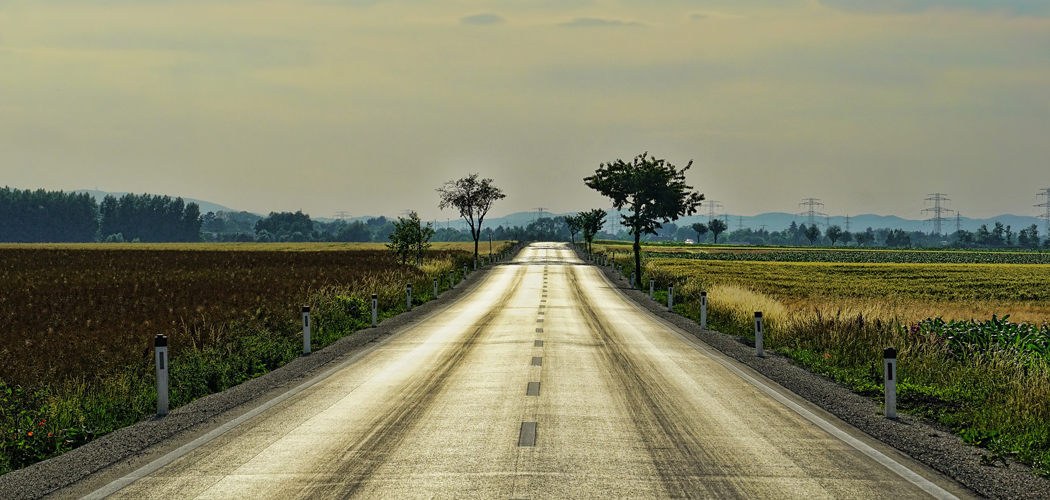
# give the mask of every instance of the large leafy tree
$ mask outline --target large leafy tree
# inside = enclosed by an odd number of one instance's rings
[[[663,224],[677,219],[682,216],[694,214],[704,198],[702,194],[692,191],[693,187],[685,184],[685,172],[692,166],[692,161],[680,170],[666,160],[648,156],[648,152],[644,152],[629,163],[619,159],[614,162],[600,164],[594,175],[584,178],[586,185],[611,199],[616,210],[627,208],[629,213],[621,215],[623,224],[629,228],[634,237],[635,270],[641,273],[640,239],[642,234],[656,234]]]
[[[719,219],[713,219],[709,224],[709,229],[712,233],[714,237],[714,243],[717,244],[719,234],[720,234],[728,229],[728,225],[726,222]]]
[[[587,251],[589,254],[593,253],[592,246],[594,238],[603,228],[606,221],[607,211],[600,209],[593,209],[586,212],[582,212],[577,215],[581,220],[583,237],[587,244]]]
[[[439,209],[454,207],[459,211],[460,215],[468,224],[475,244],[474,255],[475,262],[478,258],[478,245],[483,221],[494,202],[506,197],[502,190],[495,186],[492,179],[487,178],[481,179],[478,173],[474,173],[455,181],[448,181],[437,189],[440,198]]]
[[[816,224],[814,224],[804,230],[804,236],[809,240],[811,245],[815,244],[815,240],[821,236],[821,232],[819,228]]]
[[[836,241],[844,236],[843,231],[841,227],[837,225],[831,225],[825,232],[825,234],[828,238],[833,246],[835,245]]]
[[[582,215],[571,216],[565,216],[564,220],[570,234],[571,242],[575,247],[575,237],[582,229],[582,225],[583,221],[582,219]]]
[[[699,244],[702,238],[709,230],[708,226],[700,222],[691,224],[691,229],[697,233],[697,238],[696,243]]]

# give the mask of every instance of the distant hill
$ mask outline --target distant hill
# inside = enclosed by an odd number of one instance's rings
[[[855,232],[870,227],[874,229],[888,228],[931,233],[934,229],[933,223],[922,220],[912,220],[890,215],[863,214],[850,217],[850,230]],[[793,221],[799,224],[807,223],[809,218],[789,213],[773,212],[750,216],[728,215],[730,230],[736,230],[741,223],[745,228],[760,229],[764,224],[769,231],[778,231],[789,227]],[[974,231],[983,224],[993,228],[996,221],[1011,226],[1014,232],[1036,223],[1042,233],[1046,223],[1037,217],[1004,214],[996,217],[983,219],[959,218],[959,224],[962,230]],[[519,212],[500,217],[486,219],[484,227],[513,226],[526,226],[537,218],[538,214],[534,212]],[[675,222],[679,227],[697,222],[708,222],[707,215],[695,215],[682,218]],[[942,232],[951,233],[956,230],[956,218],[950,218],[942,221]],[[830,225],[838,225],[845,229],[846,225],[844,216],[834,216],[830,218]],[[452,219],[450,223],[453,228],[463,229],[467,226],[463,220]],[[577,212],[563,213],[544,213],[544,217],[555,217],[574,214]],[[827,227],[828,219],[818,218],[817,221],[822,229]],[[611,215],[607,220],[616,222],[619,226],[619,218]],[[446,221],[438,221],[438,227],[445,227]]]
[[[225,206],[210,202],[183,197],[183,200],[188,203],[197,203],[200,208],[201,213],[205,214],[209,212],[217,212],[221,211],[230,212],[236,212],[238,211]],[[77,190],[73,193],[86,193],[92,195],[100,204],[107,195],[111,195],[118,198],[128,193],[118,192],[109,192],[94,190]],[[176,198],[176,195],[169,197]]]

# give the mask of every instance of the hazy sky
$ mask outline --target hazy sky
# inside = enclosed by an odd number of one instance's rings
[[[680,166],[695,160],[688,179],[710,199],[721,201],[729,213],[794,212],[803,197],[821,198],[832,215],[874,213],[919,218],[926,193],[945,192],[964,216],[1035,215],[1038,189],[1050,186],[1050,0],[641,0],[423,1],[419,0],[181,1],[139,0],[0,0],[0,183],[19,188],[91,189],[182,195],[258,212],[301,209],[315,216],[385,214],[416,208],[424,218],[456,217],[451,211],[438,212],[435,190],[443,181],[477,171],[496,180],[509,196],[494,208],[494,216],[541,206],[558,213],[608,205],[581,183],[600,163],[649,151]]]

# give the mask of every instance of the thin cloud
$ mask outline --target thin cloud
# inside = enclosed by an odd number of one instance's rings
[[[489,13],[484,13],[464,17],[459,20],[464,24],[475,25],[493,25],[502,23],[507,20],[501,16]]]
[[[629,21],[615,20],[596,18],[576,18],[570,21],[559,23],[560,26],[571,27],[601,27],[634,26],[639,26],[643,24],[636,21]]]
[[[734,19],[744,19],[744,16],[734,14],[730,14],[715,12],[694,12],[689,15],[690,20],[711,20]]]

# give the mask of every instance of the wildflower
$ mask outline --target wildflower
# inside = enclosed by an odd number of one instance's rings
[[[53,433],[48,433],[48,436],[46,436],[50,438],[53,437]]]
[[[46,420],[42,420],[39,424],[39,426],[44,426],[46,422]]]
[[[29,433],[28,431],[28,435],[30,438],[33,434],[33,433],[31,430]]]

